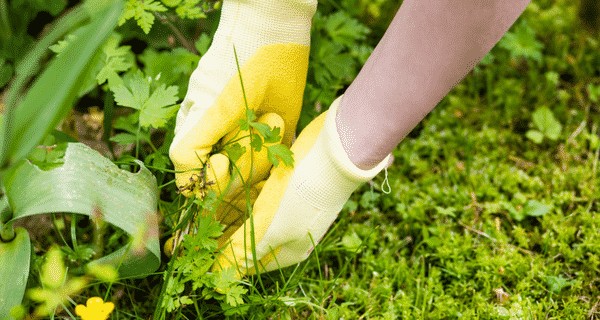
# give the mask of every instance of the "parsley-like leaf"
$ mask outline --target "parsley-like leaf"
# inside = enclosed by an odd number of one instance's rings
[[[153,14],[147,11],[159,11],[157,12],[167,11],[167,8],[160,3],[155,1],[149,0],[144,1],[134,0],[129,0],[127,3],[123,12],[119,19],[119,26],[123,25],[126,21],[132,18],[135,18],[138,24],[143,30],[147,34],[148,34],[154,22],[155,18]]]
[[[363,40],[370,31],[370,29],[363,25],[343,11],[339,11],[329,16],[325,24],[326,30],[333,40],[337,43],[348,45],[353,45],[358,40]]]
[[[120,85],[115,87],[111,87],[118,105],[129,107],[140,110],[139,119],[141,127],[149,127],[160,128],[166,125],[169,119],[174,116],[178,109],[178,105],[173,105],[178,99],[178,86],[172,86],[167,87],[163,83],[150,95],[150,83],[144,78],[142,72],[138,71],[129,82],[129,89],[124,85]]]
[[[279,144],[275,144],[277,145],[267,146],[268,153],[268,157],[269,161],[274,165],[272,166],[278,167],[279,162],[277,158],[280,158],[284,163],[286,165],[293,168],[294,159],[293,154],[286,146]]]
[[[228,155],[231,162],[234,163],[246,152],[246,148],[241,146],[239,143],[235,143],[231,145],[228,145],[224,148]]]
[[[163,84],[155,90],[152,95],[144,104],[140,114],[140,122],[141,126],[146,127],[151,126],[155,128],[159,128],[165,126],[170,118],[174,116],[178,109],[178,105],[173,105],[178,99],[177,95],[178,91],[178,86],[169,86],[168,88]]]

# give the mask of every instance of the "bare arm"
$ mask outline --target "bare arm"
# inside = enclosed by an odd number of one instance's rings
[[[464,78],[501,38],[529,4],[530,0],[405,0],[388,29],[357,77],[344,94],[336,118],[336,123],[343,147],[350,159],[357,167],[365,170],[372,168],[384,159],[419,122],[443,99],[446,94]]]

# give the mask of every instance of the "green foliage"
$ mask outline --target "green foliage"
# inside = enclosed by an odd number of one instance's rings
[[[107,139],[121,145],[111,155],[122,169],[137,172],[139,159],[150,168],[161,186],[159,210],[163,219],[160,236],[168,238],[196,214],[197,235],[184,237],[179,258],[164,261],[157,273],[140,280],[120,278],[102,265],[82,266],[96,253],[90,237],[103,234],[106,250],[115,250],[127,244],[128,233],[112,226],[98,233],[81,218],[70,222],[52,218],[52,231],[32,242],[34,253],[29,294],[14,314],[42,307],[66,317],[76,304],[69,297],[98,295],[117,303],[113,318],[147,319],[153,311],[156,318],[193,319],[203,318],[344,319],[480,318],[485,319],[580,319],[597,315],[595,285],[600,261],[597,172],[600,92],[597,69],[600,59],[597,39],[580,31],[576,22],[576,3],[566,0],[534,0],[504,38],[407,138],[394,152],[395,164],[387,170],[392,192],[386,195],[381,188],[382,176],[360,187],[350,198],[333,226],[305,263],[241,281],[234,280],[233,270],[211,273],[218,237],[225,230],[208,215],[221,203],[214,192],[184,204],[174,185],[168,151],[173,135],[177,105],[185,96],[189,79],[200,58],[189,51],[207,52],[215,29],[193,20],[191,29],[183,20],[207,16],[221,2],[185,0],[129,1],[121,16],[123,24],[92,55],[76,96],[118,103],[113,117],[106,106],[104,112]],[[313,21],[311,54],[303,107],[298,132],[327,107],[351,83],[377,43],[398,2],[389,0],[321,2]],[[0,20],[0,87],[34,41],[26,26],[49,3],[9,1],[8,14],[22,19]],[[28,161],[46,173],[63,166],[66,138],[55,131],[27,156]],[[253,127],[251,150],[257,151],[280,136],[280,131],[255,122],[257,116],[250,110],[239,124],[247,135]],[[60,57],[88,31],[79,23],[61,33],[47,45]],[[268,150],[270,162],[292,165],[289,150],[272,145]],[[212,152],[224,151],[234,163],[246,150],[238,143],[225,143]],[[190,41],[185,48],[165,47],[172,29],[168,22]],[[83,286],[66,286],[75,276],[74,269],[94,280]],[[127,19],[133,19],[149,35],[141,49],[130,39],[143,33]],[[66,281],[55,288],[49,269]],[[166,24],[152,27],[157,17]]]
[[[235,307],[243,303],[242,295],[248,292],[234,278],[235,269],[231,268],[218,273],[212,273],[208,272],[215,261],[214,254],[217,249],[217,242],[214,238],[220,237],[223,226],[208,216],[198,218],[197,223],[198,232],[195,236],[186,235],[182,244],[183,248],[183,255],[175,261],[172,276],[165,272],[166,292],[161,304],[168,313],[193,303],[192,297],[196,300],[200,297],[205,300],[214,299],[220,301],[224,309]],[[195,296],[191,292],[199,292],[201,296]]]
[[[155,18],[152,12],[161,12],[169,10],[158,2],[152,0],[148,1],[132,0],[128,0],[125,7],[124,11],[119,19],[119,26],[123,25],[128,19],[134,18],[145,33],[148,34],[154,22]]]
[[[542,62],[542,54],[540,50],[544,48],[544,45],[536,40],[535,35],[535,31],[528,25],[526,20],[522,20],[521,24],[517,26],[516,30],[513,32],[507,32],[498,44],[502,48],[507,49],[510,53],[511,60],[520,57],[532,59],[540,63]]]
[[[150,94],[151,78],[146,79],[139,69],[130,80],[127,86],[122,84],[115,87],[111,87],[118,105],[128,107],[139,110],[139,122],[142,127],[147,128],[151,126],[155,128],[160,128],[165,126],[168,119],[174,116],[178,109],[178,105],[173,105],[178,99],[177,95],[178,87],[174,86],[167,87],[163,83],[159,86]]]
[[[526,137],[538,144],[540,144],[544,137],[554,141],[558,139],[562,130],[562,125],[555,118],[552,112],[546,106],[539,108],[533,113],[533,122],[537,130],[530,130],[526,133]]]

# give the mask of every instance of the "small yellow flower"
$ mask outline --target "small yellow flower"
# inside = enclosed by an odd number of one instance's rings
[[[114,304],[111,302],[104,302],[102,298],[97,297],[93,297],[87,300],[86,306],[81,305],[77,305],[75,310],[76,314],[80,316],[84,320],[104,320],[108,319],[109,314],[114,310]]]

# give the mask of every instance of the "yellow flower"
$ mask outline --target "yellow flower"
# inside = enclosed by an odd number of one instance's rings
[[[114,304],[111,302],[104,302],[102,298],[97,297],[93,297],[87,300],[86,306],[81,305],[77,305],[75,310],[76,314],[80,316],[84,320],[104,320],[108,319],[109,314],[114,310]]]

